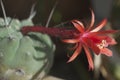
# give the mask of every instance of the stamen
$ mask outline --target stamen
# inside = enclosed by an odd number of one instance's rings
[[[101,49],[102,49],[108,46],[107,42],[105,41],[107,40],[102,40],[100,44],[97,44],[97,46]]]

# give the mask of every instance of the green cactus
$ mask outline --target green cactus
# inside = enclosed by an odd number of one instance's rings
[[[17,19],[12,19],[12,22],[11,19],[12,18],[7,18],[7,21],[10,22],[11,20],[11,22],[9,26],[5,26],[4,19],[0,18],[0,80],[39,80],[39,79],[41,80],[46,73],[47,75],[47,73],[51,67],[53,60],[54,55],[55,47],[49,36],[45,34],[35,33],[32,32],[27,35],[28,36],[23,36],[21,32],[20,33],[20,28],[27,25],[32,26],[34,25],[30,19],[25,19],[27,20],[20,21]]]

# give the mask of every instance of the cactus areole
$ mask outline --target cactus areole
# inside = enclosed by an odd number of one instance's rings
[[[50,38],[48,35],[37,33],[32,33],[34,32],[29,33],[29,35],[25,36],[24,37],[20,31],[19,31],[22,26],[33,26],[33,24],[31,20],[29,19],[25,19],[27,20],[20,21],[17,19],[12,19],[12,21],[11,22],[11,18],[7,18],[7,21],[12,23],[9,24],[9,26],[6,26],[3,18],[0,18],[0,80],[36,80],[36,79],[38,80],[42,78],[49,70],[51,67],[53,60],[54,53],[55,47]]]

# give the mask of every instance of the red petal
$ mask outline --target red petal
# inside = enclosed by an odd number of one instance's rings
[[[75,51],[68,61],[69,62],[73,61],[80,53],[82,48],[81,44],[80,44]]]
[[[90,52],[88,48],[89,47],[87,47],[83,45],[86,55],[88,60],[89,66],[89,70],[93,69],[92,70],[94,69],[92,57],[91,58]]]
[[[89,37],[93,42],[97,44],[98,42],[98,44],[101,43],[102,40],[106,40],[107,44],[110,45],[114,45],[118,43],[115,41],[116,40],[108,36],[91,36],[93,37]]]
[[[91,21],[90,27],[89,27],[87,31],[91,30],[92,26],[93,27],[95,20],[95,18],[94,13],[92,9],[90,9],[91,11],[92,16]]]
[[[109,36],[89,36],[89,37],[93,42],[97,44],[97,43],[101,43],[102,40],[106,40],[107,42],[107,39],[110,40],[112,39],[109,39]]]
[[[76,43],[74,47],[68,49],[72,50],[76,49],[79,45],[79,43]]]
[[[63,39],[62,41],[66,43],[77,43],[81,40],[77,39]]]
[[[107,19],[104,19],[96,28],[91,31],[92,32],[96,32],[103,28],[107,22]]]
[[[83,38],[85,45],[92,49],[97,55],[100,53],[100,50],[97,46],[91,39],[87,38]]]
[[[84,32],[84,25],[82,24],[83,23],[77,20],[73,20],[72,22],[75,28],[82,33]]]
[[[117,43],[114,38],[112,38],[108,36],[94,36],[96,37],[91,37],[92,40],[97,43],[101,42],[102,40],[106,40],[107,44],[109,45],[113,45],[117,44]]]
[[[112,51],[111,50],[107,48],[103,48],[102,50],[101,48],[101,54],[105,54],[107,56],[112,56]]]
[[[98,35],[110,34],[118,32],[117,30],[107,30],[103,31],[93,32],[90,33],[91,36]]]
[[[110,37],[106,37],[108,38],[106,40],[109,45],[114,45],[118,43],[115,41],[116,40]]]

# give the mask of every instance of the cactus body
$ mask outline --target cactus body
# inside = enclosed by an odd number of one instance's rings
[[[21,21],[20,21],[17,19],[13,19],[10,24],[9,26],[5,26],[4,20],[1,17],[0,19],[0,80],[38,80],[40,79],[48,72],[51,67],[53,60],[54,53],[55,47],[50,38],[48,35],[37,33],[31,33],[27,36],[23,36],[21,32],[19,31],[21,27],[28,25],[31,26],[33,25],[32,21],[28,19]],[[8,18],[7,19],[8,22],[12,19]]]

